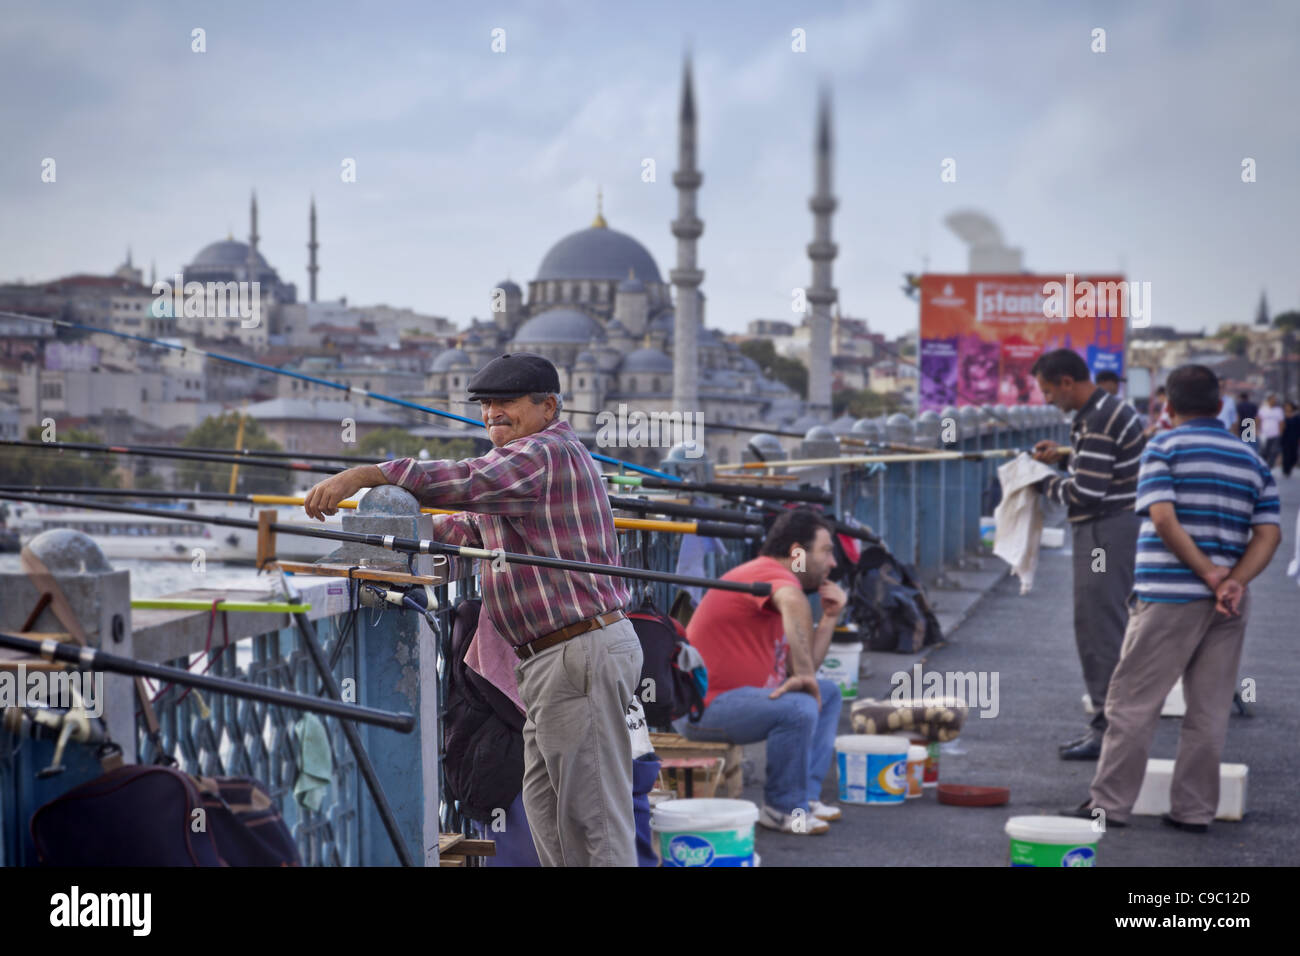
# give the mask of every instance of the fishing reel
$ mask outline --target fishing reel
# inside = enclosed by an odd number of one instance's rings
[[[436,631],[437,624],[435,614],[439,609],[439,603],[434,588],[428,585],[362,582],[360,593],[360,603],[368,607],[383,607],[390,605],[415,611],[423,616]]]
[[[37,772],[36,779],[45,779],[63,773],[66,769],[61,762],[68,742],[97,745],[101,759],[113,748],[120,754],[120,748],[110,742],[101,719],[89,717],[77,694],[75,706],[67,709],[59,708],[12,706],[0,709],[0,727],[16,736],[30,738],[34,740],[55,739],[55,748],[50,765]]]

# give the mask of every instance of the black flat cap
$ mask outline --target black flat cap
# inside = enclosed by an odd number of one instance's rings
[[[551,362],[541,355],[525,352],[503,354],[492,360],[472,376],[468,384],[469,401],[473,402],[486,398],[512,398],[533,393],[557,393],[561,391],[557,369]]]

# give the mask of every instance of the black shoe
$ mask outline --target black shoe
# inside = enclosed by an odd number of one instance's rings
[[[1091,731],[1079,737],[1068,742],[1064,743],[1058,745],[1058,751],[1062,751],[1073,748],[1090,740],[1095,735]]]
[[[1058,815],[1085,819],[1103,819],[1105,827],[1122,828],[1128,826],[1127,822],[1110,820],[1108,814],[1101,818],[1094,817],[1095,808],[1091,805],[1090,800],[1086,800],[1077,807],[1069,808],[1058,811]]]
[[[1208,824],[1200,824],[1181,822],[1172,817],[1169,813],[1164,813],[1161,818],[1163,824],[1183,831],[1202,834],[1207,832],[1208,828]]]
[[[1070,747],[1059,751],[1060,758],[1064,760],[1098,760],[1102,747],[1102,739],[1098,736],[1093,735],[1086,738],[1081,742]]]

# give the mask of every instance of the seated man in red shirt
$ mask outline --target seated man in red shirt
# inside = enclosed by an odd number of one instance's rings
[[[722,580],[772,583],[772,593],[766,597],[709,589],[687,626],[688,637],[705,661],[709,678],[705,712],[697,724],[683,718],[673,725],[685,738],[744,744],[767,740],[765,798],[758,822],[767,828],[796,833],[826,833],[829,821],[840,819],[839,808],[820,803],[823,779],[831,762],[842,702],[837,685],[815,674],[827,652],[835,623],[846,602],[845,592],[827,578],[835,563],[830,525],[811,509],[797,509],[781,515],[771,528],[758,557],[727,572]],[[820,594],[823,614],[815,627],[807,592]]]

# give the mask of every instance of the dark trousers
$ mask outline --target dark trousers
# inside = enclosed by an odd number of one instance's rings
[[[1107,723],[1105,712],[1107,690],[1121,651],[1128,619],[1127,601],[1133,585],[1137,538],[1140,521],[1133,511],[1127,510],[1105,517],[1074,523],[1072,548],[1075,638],[1085,684],[1096,712],[1090,726],[1098,734],[1104,733]]]

